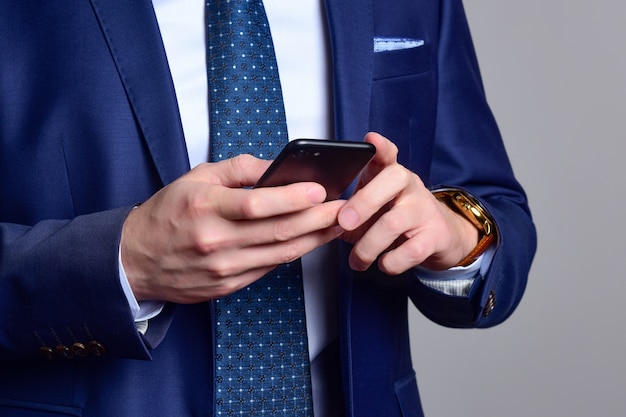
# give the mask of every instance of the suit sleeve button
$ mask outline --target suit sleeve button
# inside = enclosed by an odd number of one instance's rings
[[[89,351],[86,346],[82,343],[78,342],[74,342],[76,343],[73,343],[71,349],[74,355],[77,357],[83,358],[89,356]]]
[[[485,318],[488,317],[495,308],[497,303],[496,302],[496,298],[495,294],[492,290],[489,294],[486,304],[483,310],[483,315]]]
[[[62,344],[60,344],[56,346],[55,350],[58,356],[65,359],[69,359],[73,358],[73,354],[69,347],[66,346]]]
[[[41,346],[39,349],[40,354],[41,356],[51,360],[55,358],[55,351],[51,347],[45,346]]]
[[[90,342],[89,342],[87,346],[88,351],[94,356],[99,357],[105,355],[106,351],[105,347],[101,343],[94,340]]]

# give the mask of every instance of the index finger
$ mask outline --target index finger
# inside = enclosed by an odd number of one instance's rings
[[[384,169],[370,181],[354,194],[342,208],[338,215],[338,221],[340,226],[348,231],[354,230],[365,223],[395,198],[406,187],[407,181],[407,171],[399,165],[395,165]]]
[[[222,217],[234,220],[246,220],[261,219],[301,211],[324,202],[326,198],[326,190],[320,184],[309,182],[302,182],[284,186],[249,189],[235,189],[223,187],[214,197],[220,202],[217,206],[217,210]]]
[[[361,185],[362,185],[368,182],[387,166],[397,163],[398,149],[395,144],[380,134],[374,132],[370,132],[365,136],[364,141],[373,144],[376,148],[376,153],[365,169],[361,177]]]

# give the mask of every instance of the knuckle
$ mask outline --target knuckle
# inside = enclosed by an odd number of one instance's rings
[[[273,233],[274,235],[274,239],[279,242],[286,242],[292,239],[295,235],[295,231],[291,222],[287,220],[280,220],[275,222],[274,227]]]
[[[178,220],[187,219],[186,221],[196,221],[204,216],[213,209],[212,201],[206,199],[205,188],[200,189],[195,183],[187,183],[180,186],[178,191],[181,191],[182,195],[178,204],[180,212],[178,216]]]
[[[431,254],[431,250],[430,245],[425,242],[424,240],[416,238],[412,238],[405,242],[407,249],[407,255],[415,262],[420,262],[426,259]]]
[[[385,215],[381,217],[380,221],[384,229],[393,234],[398,235],[405,231],[404,230],[405,224],[402,218],[398,215],[394,215],[393,212],[390,212]]]
[[[246,218],[252,219],[260,217],[262,211],[262,207],[261,200],[256,193],[249,193],[243,200],[241,204],[241,210]]]
[[[214,163],[203,162],[192,169],[187,175],[190,180],[201,181],[210,184],[215,185],[221,183],[220,176],[216,172],[214,168]]]
[[[223,242],[217,238],[217,236],[210,234],[197,234],[195,238],[193,245],[195,251],[199,254],[203,256],[207,256],[212,254],[218,251],[223,246]]]
[[[236,273],[236,269],[234,261],[231,257],[221,257],[221,258],[212,260],[212,262],[207,266],[208,270],[207,271],[213,278],[225,281],[219,286],[228,286],[228,282],[227,278],[234,276]]]
[[[251,158],[251,155],[247,154],[240,154],[232,158],[227,159],[227,160],[231,166],[230,168],[235,172],[241,172],[249,163],[250,162],[248,158]]]
[[[398,164],[397,164],[393,166],[393,176],[403,183],[407,183],[410,182],[415,174],[414,174],[410,171],[402,166]]]
[[[242,182],[245,176],[244,173],[248,172],[253,164],[255,159],[252,155],[246,154],[240,154],[236,156],[225,160],[220,162],[224,162],[226,164],[227,170],[233,177],[237,179]]]
[[[231,158],[232,163],[233,163],[235,168],[239,169],[243,168],[247,166],[255,160],[255,159],[252,155],[243,153],[244,154],[240,154],[233,158]]]
[[[283,251],[282,259],[282,263],[289,263],[294,261],[300,257],[301,256],[299,252],[298,246],[293,242],[289,242],[285,247]]]

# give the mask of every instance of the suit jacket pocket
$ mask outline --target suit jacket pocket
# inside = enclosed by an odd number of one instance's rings
[[[21,401],[5,399],[0,398],[0,416],[5,417],[43,417],[66,416],[83,417],[83,411],[80,407],[62,406],[51,404],[41,403],[26,401]]]
[[[430,44],[425,44],[421,46],[404,49],[374,53],[373,66],[373,79],[376,80],[419,74],[430,71],[431,67]]]

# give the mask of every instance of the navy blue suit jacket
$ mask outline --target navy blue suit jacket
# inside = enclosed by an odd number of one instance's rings
[[[212,376],[211,303],[169,306],[150,326],[144,338],[137,333],[118,279],[118,246],[122,224],[131,206],[144,200],[189,169],[175,93],[150,0],[74,0],[60,1],[6,0],[0,6],[0,416],[178,416],[209,415],[212,408]],[[535,247],[535,233],[523,191],[515,179],[486,99],[460,0],[326,0],[333,64],[336,138],[358,140],[368,131],[378,131],[397,143],[401,162],[419,174],[430,187],[446,184],[465,188],[481,200],[495,218],[500,230],[499,246],[488,274],[476,281],[469,297],[450,297],[424,287],[413,276],[387,277],[374,269],[362,274],[354,274],[345,263],[348,248],[342,247],[340,272],[340,339],[344,394],[349,416],[421,416],[422,412],[410,356],[407,319],[408,298],[432,321],[451,327],[490,327],[509,317],[522,296]],[[85,358],[43,360],[40,351],[95,340],[107,351],[94,350]],[[388,52],[373,52],[374,36],[423,39],[422,47]]]

